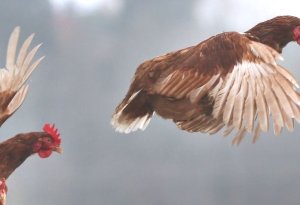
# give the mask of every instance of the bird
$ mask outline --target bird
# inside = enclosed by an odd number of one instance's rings
[[[300,122],[300,96],[297,90],[299,86],[294,76],[278,62],[284,58],[280,55],[284,47],[290,42],[295,42],[300,45],[300,21],[298,17],[286,15],[287,16],[278,16],[260,23],[245,32],[224,32],[213,36],[195,45],[159,56],[146,61],[139,65],[134,75],[126,96],[116,108],[112,116],[111,123],[115,130],[122,133],[128,133],[138,130],[144,130],[149,123],[154,113],[163,118],[171,120],[175,123],[177,127],[188,132],[199,132],[213,134],[223,131],[223,135],[227,136],[231,133],[235,133],[231,144],[238,145],[243,140],[246,133],[250,133],[254,144],[262,131],[267,132],[273,127],[274,134],[279,135],[283,127],[292,132],[294,126],[294,121]]]
[[[34,61],[33,59],[41,44],[39,44],[31,49],[29,48],[35,34],[31,34],[24,42],[17,53],[18,41],[20,34],[20,27],[16,27],[11,34],[8,43],[5,68],[0,69],[0,127],[13,114],[14,114],[24,101],[28,91],[28,84],[26,84],[26,80],[28,79],[32,72],[38,65],[44,57],[41,57]],[[42,158],[46,158],[50,156],[53,151],[60,153],[62,153],[62,148],[60,147],[61,141],[60,135],[57,128],[55,128],[54,124],[46,123],[43,127],[43,131],[23,133],[18,134],[15,136],[0,143],[0,205],[4,205],[6,201],[7,188],[6,181],[13,172],[18,167],[30,156],[36,153]]]

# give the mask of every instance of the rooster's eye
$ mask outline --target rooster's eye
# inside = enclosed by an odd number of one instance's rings
[[[51,138],[47,138],[49,137],[45,138],[45,141],[48,142],[52,142]]]

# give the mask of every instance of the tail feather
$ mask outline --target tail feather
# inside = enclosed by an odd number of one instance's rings
[[[7,50],[6,64],[5,68],[0,69],[0,107],[2,108],[0,111],[0,126],[4,123],[6,119],[10,117],[22,104],[26,96],[28,90],[28,86],[26,82],[32,71],[36,68],[43,58],[43,56],[37,60],[33,62],[32,61],[36,53],[40,46],[40,44],[29,50],[30,45],[33,39],[33,34],[28,37],[23,44],[20,49],[17,49],[18,45],[18,41],[20,34],[20,27],[16,27],[13,31],[9,39]]]
[[[146,128],[150,121],[153,114],[153,109],[150,103],[149,102],[148,97],[146,93],[140,90],[131,95],[126,97],[116,109],[116,110],[112,117],[111,123],[113,127],[115,127],[116,131],[125,133],[129,133],[138,130],[138,129],[143,130]]]
[[[13,98],[10,102],[7,108],[7,114],[10,116],[11,115],[20,107],[24,100],[27,94],[28,90],[28,85],[23,85],[17,92]]]

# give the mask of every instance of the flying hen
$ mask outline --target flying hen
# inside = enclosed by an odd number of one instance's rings
[[[29,48],[35,34],[31,35],[25,40],[17,55],[17,48],[20,32],[20,28],[16,26],[11,35],[8,44],[6,62],[5,68],[0,69],[0,126],[18,109],[25,99],[28,89],[28,85],[24,83],[43,58],[42,57],[33,62],[32,61],[37,51],[41,44],[38,45],[28,51]],[[53,125],[45,124],[42,132],[36,132],[22,133],[1,143],[0,144],[0,205],[4,205],[6,200],[7,187],[5,182],[15,169],[21,165],[26,159],[28,157],[36,153],[42,158],[48,158],[54,150],[60,154],[62,150],[60,146],[61,140],[58,131]]]
[[[276,60],[282,60],[280,53],[289,42],[294,41],[300,45],[300,19],[293,16],[279,16],[258,24],[244,33],[232,32],[226,32],[213,36],[197,45],[166,54],[144,62],[137,68],[128,92],[123,100],[117,107],[113,115],[111,123],[119,132],[128,133],[139,129],[144,130],[150,121],[154,112],[166,119],[172,119],[180,129],[190,132],[200,132],[212,134],[216,133],[223,128],[225,136],[236,130],[236,136],[233,140],[232,144],[239,144],[247,132],[252,133],[254,143],[258,138],[260,131],[268,132],[271,119],[273,123],[274,132],[277,136],[285,126],[291,132],[294,127],[294,120],[300,122],[300,96],[296,89],[300,87],[292,74],[279,64]]]

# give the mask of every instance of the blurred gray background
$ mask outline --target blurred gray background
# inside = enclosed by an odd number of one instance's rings
[[[49,1],[33,0],[2,0],[0,4],[0,58],[2,68],[5,63],[6,48],[9,34],[16,25],[20,25],[22,29],[21,37],[23,41],[32,32],[36,33],[34,44],[44,42],[37,56],[47,56],[29,79],[30,88],[28,96],[21,108],[2,127],[0,131],[1,141],[21,132],[40,130],[45,122],[55,122],[61,133],[64,151],[63,155],[53,154],[49,159],[41,159],[37,156],[30,157],[8,180],[8,204],[79,205],[83,204],[96,205],[151,205],[155,204],[170,205],[195,204],[216,205],[257,204],[288,205],[299,204],[300,178],[300,125],[296,124],[295,132],[289,134],[285,129],[280,137],[274,136],[272,132],[263,134],[258,142],[253,145],[249,136],[239,147],[231,146],[231,138],[223,138],[221,132],[211,137],[200,133],[190,134],[180,130],[170,121],[166,121],[155,116],[146,130],[133,133],[127,135],[116,133],[110,125],[110,117],[115,107],[125,95],[136,67],[144,61],[167,52],[194,45],[212,35],[225,31],[245,31],[261,21],[283,14],[297,15],[300,3],[290,0],[275,3],[271,0],[261,1],[209,0],[148,0],[53,0]],[[300,80],[300,48],[295,43],[287,46],[284,51],[284,64]]]

